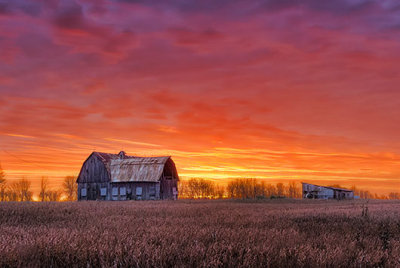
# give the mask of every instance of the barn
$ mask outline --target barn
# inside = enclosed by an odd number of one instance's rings
[[[177,184],[179,180],[175,164],[170,156],[156,157],[145,157],[129,156],[123,151],[117,154],[93,152],[84,162],[77,179],[78,189],[78,200],[164,200],[168,199],[173,200],[177,199],[178,195]]]
[[[322,186],[306,183],[302,183],[302,188],[303,198],[308,199],[330,199],[343,200],[354,199],[354,192],[350,190],[341,188]]]

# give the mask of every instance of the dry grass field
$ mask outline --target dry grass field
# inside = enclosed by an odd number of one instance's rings
[[[317,267],[400,267],[400,203],[395,201],[369,201],[367,209],[364,205],[366,201],[352,201],[272,200],[255,202],[233,201],[187,201],[181,200],[168,202],[79,202],[69,203],[0,203],[0,267],[128,267]]]

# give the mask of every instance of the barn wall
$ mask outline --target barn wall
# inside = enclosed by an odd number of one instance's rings
[[[105,183],[78,183],[78,200],[109,200],[108,196],[109,190],[109,183],[103,182]],[[106,195],[102,195],[101,190],[102,189],[106,189]],[[82,189],[86,189],[86,194],[84,197],[82,190]]]
[[[115,183],[110,183],[110,200],[160,200],[160,186],[159,182],[119,182]]]
[[[103,162],[96,157],[96,156],[92,154],[84,163],[77,181],[79,183],[86,183],[109,182],[110,178],[106,168]]]
[[[178,198],[178,191],[177,193],[178,186],[177,188],[179,178],[176,169],[175,165],[171,159],[169,159],[166,163],[164,167],[163,173],[160,179],[160,199],[167,199],[174,200]]]
[[[177,190],[177,180],[169,179],[162,179],[160,183],[160,198],[166,200],[164,199],[169,199],[173,200],[178,198],[177,193],[175,196],[174,193],[174,187],[175,189],[175,193]]]

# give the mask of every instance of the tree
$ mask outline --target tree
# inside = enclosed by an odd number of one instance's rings
[[[179,182],[178,180],[178,186],[179,198],[189,198],[188,185],[188,181],[184,180],[180,180]]]
[[[31,201],[32,199],[33,194],[31,190],[30,191],[31,183],[31,182],[24,178],[18,181],[14,182],[10,185],[10,198],[9,196],[10,201],[18,201],[22,202],[27,201]]]
[[[285,194],[285,187],[283,183],[277,183],[276,187],[277,191],[277,195],[280,197],[284,196]]]
[[[191,178],[187,183],[187,197],[192,198],[215,198],[216,194],[216,187],[214,183],[214,182],[200,178]]]
[[[267,184],[265,187],[265,196],[267,197],[276,196],[277,194],[277,190],[275,186],[271,184]]]
[[[0,165],[0,201],[5,201],[6,193],[5,191],[6,187],[6,183],[5,174],[1,166],[1,163]]]
[[[215,196],[216,198],[223,199],[225,194],[225,187],[221,185],[219,185],[215,187]]]
[[[301,193],[298,187],[297,186],[296,182],[291,181],[290,183],[289,181],[288,190],[287,188],[288,192],[288,197],[291,198],[297,198],[301,197]]]
[[[41,185],[39,197],[40,197],[40,201],[44,202],[45,201],[46,201],[47,188],[48,184],[48,178],[43,176],[42,175],[41,181]]]
[[[67,176],[64,180],[63,185],[64,192],[66,196],[67,201],[73,201],[77,199],[77,185],[75,177],[71,176]]]
[[[62,192],[63,191],[55,190],[50,190],[45,193],[45,201],[47,201],[56,202],[61,200]]]

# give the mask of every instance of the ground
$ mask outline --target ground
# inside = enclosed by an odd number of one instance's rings
[[[39,266],[112,267],[217,267],[400,267],[400,201],[340,201],[284,200],[238,201],[227,200],[191,201],[173,201],[82,202],[46,203],[0,203],[0,267],[15,266],[34,267]]]

